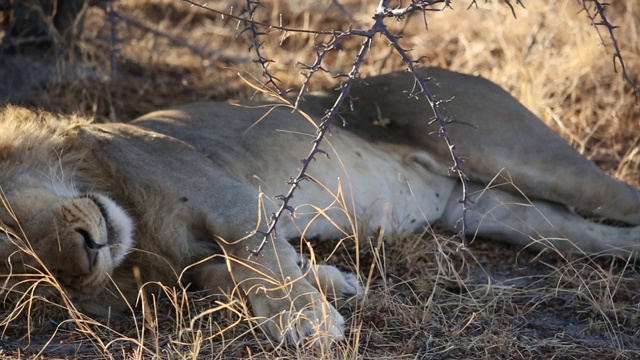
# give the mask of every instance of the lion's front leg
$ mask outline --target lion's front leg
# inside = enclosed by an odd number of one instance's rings
[[[253,311],[258,320],[273,338],[279,341],[284,340],[288,343],[299,343],[303,341],[321,341],[321,339],[343,339],[344,320],[335,308],[325,298],[304,276],[297,262],[297,255],[294,249],[285,241],[277,241],[267,244],[258,255],[253,256],[249,259],[231,259],[231,275],[236,283],[240,285],[248,296]]]
[[[355,299],[363,299],[364,291],[360,285],[355,274],[344,272],[333,266],[329,265],[318,264],[312,263],[302,256],[298,255],[298,259],[297,264],[303,273],[306,280],[316,288],[325,296],[334,300],[338,301],[338,304],[343,304],[348,301]]]
[[[218,232],[225,226],[217,226],[207,226],[223,250],[226,263],[220,264],[202,264],[196,271],[196,278],[202,287],[216,291],[220,288],[226,291],[238,285],[248,297],[250,306],[258,324],[276,341],[285,341],[290,344],[308,343],[321,344],[343,339],[344,319],[332,304],[326,300],[325,296],[306,279],[298,263],[299,256],[293,247],[283,239],[268,242],[258,254],[253,255],[252,251],[256,249],[261,239],[257,234],[240,240],[230,241]],[[347,277],[343,275],[334,280],[342,297],[349,296],[357,290],[354,277]],[[335,274],[343,274],[336,269]]]

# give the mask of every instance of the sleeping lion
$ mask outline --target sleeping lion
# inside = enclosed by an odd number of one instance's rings
[[[406,97],[414,83],[411,73],[391,73],[353,85],[354,107],[342,109],[348,125],[335,124],[322,146],[329,158],[312,162],[306,181],[292,199],[295,211],[282,218],[275,236],[256,256],[250,254],[259,247],[267,223],[279,204],[276,195],[288,192],[287,181],[300,166],[300,158],[308,154],[316,130],[311,121],[285,107],[264,103],[239,106],[225,103],[198,103],[155,112],[128,123],[97,124],[75,117],[61,117],[7,105],[0,115],[0,186],[4,206],[0,210],[0,275],[47,267],[83,310],[97,315],[122,311],[135,302],[139,284],[148,281],[184,284],[213,292],[241,291],[247,297],[258,323],[274,340],[292,342],[343,338],[344,319],[325,295],[344,300],[362,294],[355,277],[330,266],[305,263],[287,240],[294,238],[342,238],[355,231],[374,232],[383,224],[397,232],[417,232],[437,222],[453,230],[460,229],[462,184],[449,170],[452,158],[444,141],[434,135],[439,125],[430,123],[432,111],[426,102]],[[471,200],[465,229],[468,236],[480,236],[533,248],[637,258],[640,233],[640,191],[605,175],[501,88],[482,78],[434,68],[422,70],[440,84],[432,89],[445,104],[445,115],[472,126],[450,125],[448,129],[469,181]],[[335,93],[309,94],[300,108],[316,122],[334,102]],[[607,218],[626,226],[611,226],[591,221],[591,217]]]

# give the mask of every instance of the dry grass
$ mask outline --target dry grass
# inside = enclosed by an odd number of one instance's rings
[[[476,241],[462,252],[448,234],[435,229],[418,236],[361,239],[359,252],[344,244],[326,261],[351,270],[357,262],[364,282],[369,284],[367,300],[347,310],[352,319],[347,341],[330,350],[278,348],[245,320],[251,317],[244,302],[220,302],[166,287],[163,299],[148,299],[145,313],[98,323],[68,307],[47,304],[46,295],[31,294],[34,306],[30,316],[13,319],[14,302],[0,308],[0,359],[33,356],[41,351],[45,358],[77,357],[148,358],[396,358],[400,359],[477,358],[640,358],[640,277],[637,266],[615,259],[565,258],[550,251],[537,254],[485,241]],[[636,186],[640,186],[640,112],[629,85],[614,71],[610,46],[604,47],[576,1],[525,1],[526,9],[517,8],[517,20],[505,5],[479,2],[480,9],[465,10],[467,3],[455,4],[455,10],[427,14],[428,31],[420,15],[402,22],[388,21],[391,28],[404,33],[403,43],[416,56],[428,55],[424,63],[485,76],[507,89],[582,152],[613,175]],[[238,71],[260,78],[260,70],[252,61],[248,36],[234,20],[217,16],[179,1],[118,0],[116,10],[148,28],[131,21],[119,21],[120,51],[116,78],[110,78],[109,24],[102,9],[89,8],[82,35],[74,44],[78,50],[53,57],[55,65],[43,65],[40,59],[25,59],[15,69],[4,63],[5,70],[41,73],[48,87],[27,91],[18,101],[57,112],[94,114],[98,121],[126,120],[160,107],[192,101],[251,98],[252,92],[237,78]],[[343,1],[348,13],[336,7],[332,1],[264,1],[259,20],[307,29],[347,29],[350,15],[364,26],[369,22],[377,2]],[[314,61],[314,46],[326,37],[273,31],[263,38],[265,55],[275,61],[269,67],[285,88],[299,86],[302,77],[296,63]],[[621,28],[616,31],[628,68],[640,83],[640,6],[633,1],[618,2],[608,10],[609,19]],[[380,38],[363,68],[363,74],[372,75],[404,68],[400,60]],[[325,67],[333,72],[348,71],[360,42],[355,38],[344,43],[344,50],[330,57]],[[330,74],[317,74],[311,89],[328,89],[335,83]],[[56,293],[56,281],[45,274],[22,283],[21,292],[43,277]],[[316,244],[316,252],[324,258],[333,253],[333,244]],[[210,6],[229,12],[232,1],[215,1]],[[157,30],[174,37],[159,36]]]

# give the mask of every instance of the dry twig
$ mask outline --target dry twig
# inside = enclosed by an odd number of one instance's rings
[[[373,42],[374,36],[379,34],[388,40],[408,65],[408,69],[414,76],[421,91],[411,93],[409,97],[417,97],[421,95],[428,101],[434,113],[435,120],[441,125],[439,135],[445,139],[453,160],[452,171],[458,175],[463,185],[463,194],[461,200],[463,208],[462,228],[459,234],[466,245],[465,229],[465,216],[469,206],[468,181],[462,168],[462,159],[455,154],[454,146],[445,127],[453,121],[444,117],[439,109],[441,102],[431,95],[426,86],[427,79],[420,75],[416,69],[417,60],[411,59],[403,48],[399,45],[397,37],[390,33],[383,21],[387,18],[394,18],[399,20],[412,12],[432,10],[431,6],[442,3],[449,7],[449,0],[433,0],[415,1],[405,8],[389,8],[389,0],[381,0],[374,16],[374,23],[368,30],[355,29],[336,34],[330,42],[321,46],[322,50],[318,52],[315,63],[311,65],[302,64],[303,68],[308,71],[295,103],[296,109],[300,102],[312,76],[319,70],[327,72],[322,66],[324,58],[329,52],[339,48],[339,43],[344,39],[351,36],[361,36],[365,38],[359,50],[350,72],[335,76],[346,78],[339,88],[339,93],[338,97],[321,121],[309,155],[301,161],[303,165],[297,175],[288,182],[291,185],[287,194],[275,197],[283,202],[280,207],[272,216],[260,246],[251,252],[252,257],[258,255],[270,237],[275,235],[276,227],[278,222],[285,210],[293,212],[293,208],[288,204],[301,181],[307,179],[306,171],[311,161],[315,159],[317,154],[325,154],[320,145],[329,129],[331,121],[336,117],[344,120],[340,112],[342,105],[346,99],[350,98],[349,91],[353,82],[359,78],[359,70]]]
[[[267,78],[267,80],[263,85],[263,87],[272,86],[279,96],[284,93],[275,82],[280,80],[270,74],[268,69],[269,63],[274,62],[262,55],[261,49],[263,48],[263,43],[258,40],[259,35],[260,36],[269,34],[266,32],[260,32],[254,18],[255,12],[260,4],[258,0],[246,0],[246,10],[250,20],[247,27],[244,31],[250,31],[252,36],[252,47],[256,53],[257,59],[253,61],[261,65],[263,76]]]
[[[606,48],[606,45],[598,27],[601,26],[605,27],[608,33],[614,47],[613,64],[615,70],[616,60],[619,62],[622,72],[623,77],[632,87],[637,97],[640,91],[639,87],[630,76],[625,65],[623,57],[613,30],[619,27],[610,23],[606,16],[605,11],[606,7],[610,5],[609,3],[602,3],[597,0],[580,0],[584,11],[586,13],[592,24],[596,29],[603,44]],[[592,10],[588,5],[589,2],[593,4]],[[597,17],[600,21],[596,20]]]
[[[110,32],[111,54],[110,58],[111,66],[111,79],[115,80],[117,76],[117,61],[119,54],[120,50],[118,45],[119,41],[117,30],[117,20],[118,16],[116,11],[114,9],[114,0],[108,0],[106,3],[106,10],[108,18],[110,25]]]

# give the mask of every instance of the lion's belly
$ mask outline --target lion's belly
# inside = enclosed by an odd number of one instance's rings
[[[442,175],[447,167],[427,153],[404,144],[390,144],[363,138],[336,126],[322,143],[321,148],[329,154],[329,160],[319,153],[309,167],[308,175],[317,181],[303,181],[295,193],[290,205],[296,209],[293,219],[286,211],[277,232],[286,237],[295,237],[303,234],[308,237],[337,238],[353,234],[354,230],[370,233],[383,226],[389,231],[420,231],[440,218],[456,184],[456,180]],[[269,213],[281,203],[273,198],[289,192],[289,186],[284,183],[299,170],[299,159],[308,154],[314,134],[306,121],[287,121],[291,114],[288,110],[280,109],[272,114],[278,123],[261,123],[253,127],[253,116],[250,123],[243,123],[241,112],[248,109],[231,106],[218,110],[219,117],[180,119],[186,116],[172,113],[152,115],[161,119],[166,116],[169,120],[138,119],[136,125],[172,136],[187,143],[212,160],[206,165],[218,167],[239,182],[259,189],[272,199],[264,202],[269,209],[262,219],[268,218]],[[287,130],[274,131],[274,127]],[[257,119],[262,113],[256,113]]]
[[[306,237],[339,238],[352,234],[355,228],[360,233],[372,233],[383,227],[390,232],[413,232],[420,231],[440,218],[456,184],[455,179],[435,174],[413,160],[415,151],[397,146],[371,145],[367,143],[363,148],[354,147],[353,141],[348,141],[343,145],[334,138],[333,144],[335,152],[331,157],[340,161],[330,161],[319,159],[311,164],[309,174],[318,182],[304,182],[291,201],[295,211],[295,218],[283,222],[287,224],[279,229],[288,237],[296,237],[303,233]],[[428,154],[420,153],[423,159]],[[349,154],[350,150],[357,155]]]

